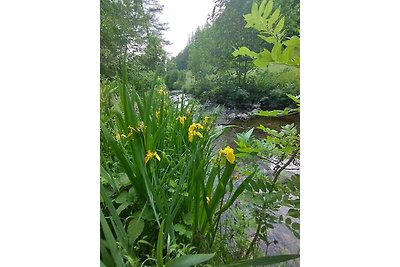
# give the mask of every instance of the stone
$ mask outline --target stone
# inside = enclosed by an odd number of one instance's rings
[[[249,114],[245,113],[240,113],[236,115],[236,117],[237,119],[246,120],[250,118]]]

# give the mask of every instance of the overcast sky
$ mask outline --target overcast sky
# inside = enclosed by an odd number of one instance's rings
[[[158,2],[164,6],[164,10],[160,17],[160,21],[168,23],[170,29],[166,31],[164,35],[166,39],[170,41],[173,44],[164,48],[173,56],[176,56],[186,45],[190,34],[195,31],[198,26],[203,26],[207,20],[207,15],[211,13],[214,5],[213,0],[161,0]]]

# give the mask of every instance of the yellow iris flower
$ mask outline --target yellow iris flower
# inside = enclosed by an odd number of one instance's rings
[[[225,147],[227,148],[221,149],[220,148],[219,155],[220,158],[222,154],[224,154],[227,160],[232,164],[234,163],[235,159],[234,150],[229,146]]]
[[[159,155],[158,155],[156,151],[154,152],[152,152],[149,150],[148,149],[145,157],[144,160],[146,165],[147,163],[151,158],[156,157],[156,158],[159,162],[161,159]]]
[[[199,136],[197,137],[203,138],[203,135],[197,130],[205,128],[200,124],[198,123],[193,123],[191,124],[188,130],[188,136],[189,142],[192,142],[194,136]]]
[[[115,139],[118,141],[120,141],[122,138],[127,139],[133,136],[133,132],[137,130],[136,129],[129,125],[128,127],[129,131],[128,135],[122,134],[117,133],[115,136]]]
[[[184,124],[184,123],[186,119],[186,117],[184,116],[178,116],[177,121],[178,119],[180,123],[183,124]]]

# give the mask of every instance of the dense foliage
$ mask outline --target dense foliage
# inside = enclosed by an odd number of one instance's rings
[[[121,74],[122,62],[126,61],[131,73],[135,72],[139,75],[129,77],[139,83],[145,81],[147,82],[146,86],[150,85],[149,79],[153,76],[153,72],[157,70],[163,69],[166,58],[166,53],[163,48],[167,41],[163,39],[162,34],[166,27],[166,25],[158,20],[158,16],[162,9],[157,0],[129,0],[125,1],[113,0],[101,0],[100,5],[100,73],[102,78],[112,79]]]
[[[297,95],[299,91],[299,73],[297,69],[271,66],[263,70],[256,69],[248,57],[234,57],[231,52],[233,48],[244,46],[254,51],[259,51],[265,47],[265,41],[259,37],[259,32],[257,28],[249,28],[244,15],[251,12],[253,1],[233,0],[230,1],[217,1],[214,11],[208,23],[194,33],[187,46],[182,52],[175,57],[167,67],[166,79],[171,82],[167,84],[168,89],[176,90],[181,89],[205,100],[212,100],[218,103],[250,108],[256,104],[260,104],[265,108],[283,108],[292,103],[284,96],[288,93]],[[281,31],[282,37],[298,35],[299,23],[299,0],[275,1],[274,6],[278,6],[275,20],[285,18],[285,31]],[[289,71],[296,74],[290,76],[284,73]],[[266,48],[272,48],[272,44],[268,44]]]

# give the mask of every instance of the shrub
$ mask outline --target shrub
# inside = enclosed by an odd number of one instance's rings
[[[266,110],[275,109],[282,109],[286,107],[294,107],[293,102],[285,95],[287,94],[298,95],[300,91],[299,80],[299,70],[291,68],[279,69],[278,71],[273,69],[272,70],[268,69],[261,69],[251,75],[254,76],[254,85],[257,89],[256,96],[258,99],[253,99],[253,101],[260,102],[261,108]]]
[[[194,77],[191,72],[192,71],[187,71],[186,73],[185,71],[185,76],[184,83],[182,87],[183,91],[186,93],[192,92],[194,89],[194,85],[195,81]]]
[[[165,83],[167,87],[168,90],[172,90],[173,88],[173,84],[178,80],[179,72],[177,69],[175,69],[167,71],[165,78]]]

